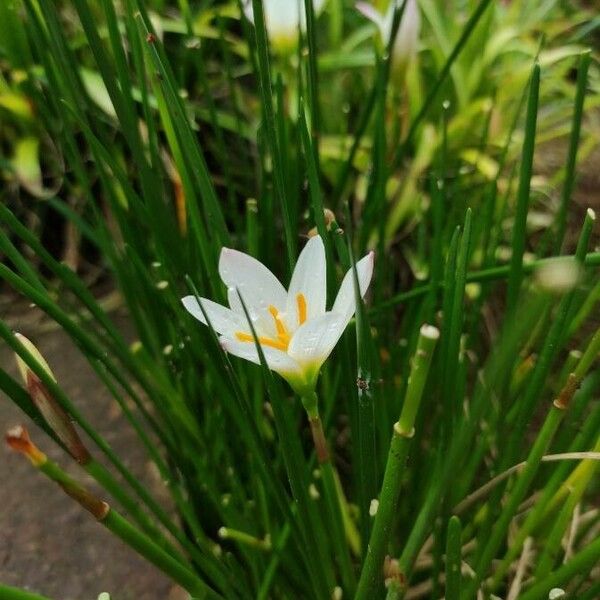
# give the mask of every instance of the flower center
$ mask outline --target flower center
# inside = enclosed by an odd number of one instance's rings
[[[277,333],[276,337],[262,336],[258,336],[258,342],[263,346],[271,347],[283,351],[287,351],[291,339],[291,335],[288,330],[277,308],[273,305],[269,305],[268,310],[274,321]],[[305,296],[299,292],[296,297],[299,324],[301,325],[306,321],[307,315],[307,305]],[[238,341],[254,343],[254,338],[252,334],[238,331],[234,333]]]

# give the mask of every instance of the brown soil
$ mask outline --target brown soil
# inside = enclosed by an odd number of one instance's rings
[[[113,600],[165,600],[170,597],[172,584],[153,567],[113,536],[63,493],[57,486],[35,471],[26,459],[12,452],[3,443],[0,455],[0,583],[23,587],[58,600],[95,600],[102,591],[110,592]],[[31,331],[20,329],[33,340],[49,362],[57,378],[69,396],[136,475],[150,481],[147,459],[130,428],[82,356],[61,331],[49,332],[35,338]],[[0,394],[0,428],[2,432],[14,424],[26,424],[34,441],[49,455],[80,481],[94,490],[94,482],[41,431],[36,427],[5,397]],[[15,375],[14,357],[5,345],[0,350],[0,364]]]

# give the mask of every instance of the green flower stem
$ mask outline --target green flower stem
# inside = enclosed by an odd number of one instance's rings
[[[478,552],[479,559],[475,568],[475,576],[465,588],[464,598],[470,598],[475,597],[479,584],[483,579],[493,558],[496,554],[505,536],[511,520],[525,496],[538,470],[541,460],[553,438],[565,414],[565,407],[555,404],[550,411],[527,459],[525,467],[521,472],[509,497],[499,517],[496,521],[486,545]]]
[[[565,564],[549,575],[541,581],[532,586],[529,590],[520,596],[519,600],[537,600],[541,598],[547,598],[549,591],[555,587],[560,587],[568,583],[575,576],[590,570],[600,559],[600,537],[598,537],[570,560]]]
[[[336,477],[329,452],[326,438],[318,411],[317,395],[313,393],[302,398],[303,404],[307,412],[317,459],[320,469],[328,512],[334,535],[334,546],[344,587],[347,593],[352,596],[356,587],[356,580],[353,568],[344,525],[343,512],[343,500],[338,492]]]
[[[434,351],[440,333],[434,326],[424,325],[421,329],[416,351],[414,356],[405,399],[399,420],[394,426],[378,507],[356,595],[356,600],[366,600],[373,597],[383,582],[383,563],[401,487],[406,460],[411,440],[414,434],[414,424]]]
[[[16,588],[3,585],[0,584],[0,597],[4,600],[51,600],[50,598],[41,595]]]

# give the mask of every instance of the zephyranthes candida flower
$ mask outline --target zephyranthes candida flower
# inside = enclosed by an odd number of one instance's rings
[[[267,32],[270,42],[276,51],[285,51],[291,49],[296,45],[300,30],[305,31],[306,23],[304,0],[263,0],[263,8]],[[242,0],[242,7],[247,18],[254,24],[254,16],[252,0]],[[318,15],[327,0],[313,0],[314,15]]]
[[[245,304],[269,369],[280,373],[301,396],[314,390],[320,368],[332,351],[355,312],[355,297],[353,273],[350,269],[346,274],[331,310],[326,311],[326,261],[323,241],[318,235],[309,240],[299,257],[287,291],[274,274],[255,258],[235,250],[223,248],[219,263],[219,273],[228,290],[229,309],[203,297],[199,299],[211,325],[220,336],[221,345],[227,352],[258,364],[260,360],[255,341],[244,310]],[[374,257],[372,252],[357,262],[356,267],[361,296],[365,294],[372,276]],[[196,296],[186,296],[182,301],[186,309],[202,323],[208,324]]]
[[[392,50],[392,65],[395,70],[402,70],[412,58],[416,54],[421,22],[417,0],[405,0],[406,4]],[[383,43],[387,44],[391,37],[394,13],[397,6],[402,7],[403,0],[390,0],[387,11],[384,16],[372,5],[366,2],[357,2],[356,8],[378,26]]]

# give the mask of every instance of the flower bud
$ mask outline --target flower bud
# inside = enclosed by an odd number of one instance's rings
[[[6,442],[11,449],[17,452],[24,454],[36,468],[47,462],[47,456],[36,447],[31,440],[27,431],[24,427],[19,425],[8,430],[5,435]]]
[[[15,336],[20,342],[34,358],[55,383],[56,379],[48,364],[36,347],[30,340],[20,333],[15,333]],[[24,382],[27,383],[27,379],[30,374],[35,376],[22,358],[17,353],[15,357],[20,374]]]
[[[20,356],[16,355],[17,365],[27,391],[31,399],[49,426],[63,444],[74,459],[81,464],[87,463],[91,457],[83,444],[69,416],[62,407],[50,393],[38,376],[34,373]],[[22,334],[16,333],[15,336],[53,381],[57,381],[47,362],[32,342]]]

